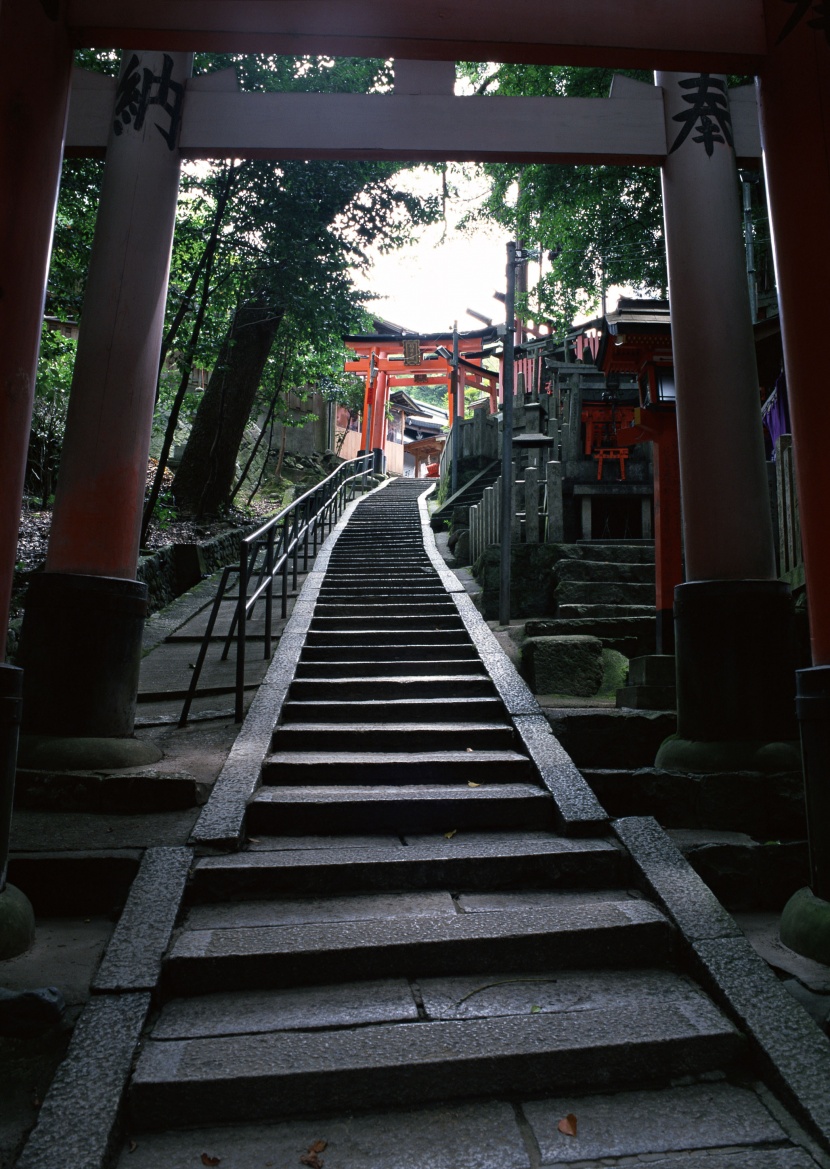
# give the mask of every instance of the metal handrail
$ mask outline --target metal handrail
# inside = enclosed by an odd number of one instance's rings
[[[303,561],[302,572],[308,571],[310,543],[312,557],[316,557],[318,545],[338,520],[346,503],[346,494],[353,498],[357,480],[362,480],[362,489],[366,491],[368,478],[376,462],[370,453],[344,463],[331,474],[241,541],[239,565],[225,567],[212,607],[178,725],[186,725],[217,617],[232,575],[237,574],[237,602],[220,660],[226,660],[235,634],[237,643],[235,690],[235,722],[242,722],[247,621],[258,601],[264,597],[265,615],[264,658],[270,658],[272,649],[272,616],[274,579],[281,575],[280,603],[282,619],[287,616],[289,572],[296,590],[300,555]],[[254,577],[258,578],[250,596],[247,591]]]

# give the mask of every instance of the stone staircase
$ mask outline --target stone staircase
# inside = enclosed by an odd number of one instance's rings
[[[654,590],[654,550],[651,542],[609,543],[598,541],[567,546],[570,556],[559,559],[553,567],[555,613],[553,617],[527,621],[526,628],[527,637],[588,634],[600,638],[604,646],[634,657],[655,653]]]
[[[181,903],[154,890],[151,918],[157,924],[165,896],[178,916],[169,944],[162,947],[149,1020],[126,1092],[128,1132],[118,1169],[173,1169],[195,1163],[248,1167],[300,1163],[332,1169],[489,1167],[648,1163],[654,1169],[809,1169],[811,1140],[761,1082],[767,1079],[818,1141],[830,1149],[830,1110],[824,1089],[830,1065],[826,1041],[749,949],[738,930],[652,820],[633,816],[611,824],[458,582],[434,553],[418,481],[397,480],[361,501],[310,574],[248,720],[193,834],[197,850]],[[157,926],[116,936],[97,980],[98,1004],[147,1011],[135,980],[136,946],[152,946]],[[23,1167],[50,1164],[38,1158],[38,1128]]]

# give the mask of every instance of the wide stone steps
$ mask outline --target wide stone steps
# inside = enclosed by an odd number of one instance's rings
[[[491,722],[503,712],[503,703],[496,697],[454,697],[440,697],[350,700],[324,700],[302,701],[290,699],[283,706],[283,725],[299,722],[377,723],[383,720],[408,723],[428,721],[433,718],[437,721],[457,720]]]
[[[391,833],[397,835],[451,831],[522,830],[552,831],[554,827],[553,807],[549,795],[533,783],[417,784],[376,785],[306,785],[299,787],[266,785],[258,789],[248,807],[248,827],[252,835],[284,834]]]
[[[571,966],[624,968],[668,963],[673,955],[674,933],[663,916],[645,901],[629,900],[468,913],[456,912],[451,898],[443,893],[444,912],[430,912],[411,895],[408,915],[405,893],[396,905],[394,895],[380,900],[366,898],[363,920],[316,920],[308,924],[285,924],[285,906],[268,902],[196,906],[165,962],[165,988],[169,993],[190,995],[229,990],[316,985],[382,978],[420,978],[475,973],[495,969],[507,972],[557,971]],[[335,898],[324,904],[332,915],[338,912]],[[386,917],[368,917],[382,910],[386,900]],[[353,904],[341,913],[360,913]]]
[[[655,568],[653,560],[645,562],[619,562],[596,559],[590,559],[586,556],[576,558],[559,560],[553,567],[554,579],[561,582],[568,581],[597,583],[601,581],[647,583],[653,583]]]
[[[330,1031],[265,1033],[151,1041],[146,1044],[132,1080],[131,1124],[151,1128],[251,1119],[272,1119],[293,1114],[399,1105],[464,1096],[571,1090],[596,1083],[598,1066],[603,1068],[603,1083],[628,1084],[646,1079],[691,1076],[734,1063],[742,1053],[742,1041],[733,1027],[700,992],[691,997],[684,984],[673,999],[665,984],[645,1012],[637,988],[627,1000],[615,987],[592,1009],[473,1019],[444,1019]]]
[[[408,677],[427,674],[432,675],[439,674],[443,677],[451,675],[468,675],[479,672],[479,663],[468,658],[443,657],[443,650],[439,650],[437,657],[433,648],[433,653],[421,659],[393,658],[386,660],[375,659],[370,661],[353,660],[335,661],[317,659],[298,662],[296,678],[324,677],[329,678],[346,678],[360,675],[365,676],[379,677],[400,675],[404,671]]]
[[[512,728],[503,723],[484,724],[473,722],[437,722],[418,724],[380,722],[350,727],[335,723],[303,724],[283,724],[276,729],[272,741],[275,750],[290,750],[305,751],[312,749],[340,752],[364,751],[371,747],[378,751],[399,749],[404,746],[410,751],[457,748],[466,752],[509,750],[514,747],[515,737]]]
[[[746,1043],[729,1020],[680,968],[684,952],[671,920],[638,890],[635,866],[519,681],[510,685],[482,630],[446,592],[423,546],[416,500],[424,485],[404,480],[386,486],[359,505],[333,549],[261,769],[260,784],[247,788],[246,837],[237,851],[207,852],[193,864],[177,932],[164,960],[157,1015],[140,1051],[129,1094],[131,1130],[227,1125],[232,1145],[242,1123],[482,1098],[510,1100],[714,1076],[742,1069]],[[492,1156],[478,1138],[460,1157],[402,1161],[407,1169],[474,1163],[485,1169],[563,1161]],[[357,1163],[366,1168],[399,1162],[393,1126]],[[634,548],[631,565],[652,550]]]
[[[540,832],[518,833],[460,833],[449,823],[443,835],[405,838],[406,843],[396,840],[297,838],[264,838],[244,852],[203,858],[194,866],[189,895],[197,902],[276,896],[323,896],[335,889],[340,893],[413,889],[491,890],[525,888],[557,889],[561,887],[610,888],[627,886],[628,866],[626,855],[617,845],[602,838],[571,839]]]
[[[655,605],[655,586],[653,581],[649,583],[637,583],[610,581],[590,581],[564,580],[557,585],[555,593],[557,604],[628,605]]]
[[[362,663],[411,662],[416,661],[428,663],[439,657],[444,663],[450,660],[470,663],[479,661],[479,657],[471,643],[465,640],[448,640],[440,642],[440,650],[434,642],[426,643],[419,639],[402,639],[397,644],[389,642],[382,645],[350,643],[345,653],[340,653],[338,647],[321,644],[304,646],[299,667],[316,663],[328,663],[339,664],[358,661]]]
[[[493,683],[487,674],[474,672],[454,675],[428,674],[418,676],[398,675],[377,678],[362,676],[334,678],[296,678],[291,686],[290,694],[291,700],[304,701],[319,699],[326,701],[372,699],[406,700],[413,698],[436,698],[443,695],[450,697],[487,697],[494,693]]]
[[[262,782],[270,784],[352,784],[357,782],[391,784],[471,782],[490,783],[506,782],[513,783],[531,779],[534,774],[529,758],[514,751],[473,749],[420,751],[416,750],[385,751],[376,749],[369,751],[353,751],[348,753],[333,751],[282,751],[269,754],[262,764]]]

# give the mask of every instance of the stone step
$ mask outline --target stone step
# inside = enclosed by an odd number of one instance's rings
[[[587,635],[599,637],[605,648],[615,649],[629,657],[654,652],[656,643],[656,624],[652,609],[651,616],[599,618],[545,618],[526,621],[526,636],[571,635]]]
[[[444,639],[440,644],[403,641],[399,644],[353,644],[343,647],[347,660],[364,662],[405,661],[430,661],[434,659],[472,662],[481,660],[470,640],[454,640]],[[301,652],[300,665],[313,662],[343,661],[343,655],[335,653],[333,647],[318,644],[305,646]]]
[[[615,709],[589,710],[547,708],[545,713],[555,736],[578,768],[635,768],[652,766],[659,747],[665,738],[676,732],[676,715],[672,712],[663,712]]]
[[[690,999],[685,983],[674,998],[663,988],[643,1012],[641,995],[620,996],[612,981],[603,1003],[598,995],[593,1009],[469,1019],[453,1018],[328,1031],[267,1033],[175,1040],[149,1040],[142,1050],[130,1089],[129,1122],[133,1128],[160,1128],[330,1112],[334,1109],[361,1109],[482,1095],[533,1094],[701,1075],[738,1062],[744,1052],[744,1041],[720,1012],[700,994]]]
[[[629,859],[613,841],[597,838],[566,838],[541,832],[515,833],[456,833],[452,836],[409,836],[406,843],[381,841],[348,847],[348,840],[332,840],[333,847],[309,848],[302,838],[264,838],[245,852],[201,858],[194,867],[189,891],[193,900],[202,902],[233,898],[328,895],[333,888],[342,893],[399,889],[470,889],[481,891],[528,886],[551,889],[564,887],[609,888],[627,885]],[[449,824],[445,832],[452,833],[455,825]]]
[[[565,580],[556,585],[555,598],[557,605],[573,604],[612,605],[655,605],[655,583],[634,583],[610,581],[585,581]]]
[[[441,722],[421,724],[380,722],[347,727],[340,723],[298,724],[282,724],[275,729],[272,742],[275,751],[306,751],[310,749],[333,752],[358,752],[400,750],[404,748],[408,751],[443,750],[455,748],[465,751],[508,749],[514,747],[515,739],[512,727],[505,723]]]
[[[362,724],[386,721],[419,723],[429,721],[433,716],[438,723],[450,720],[493,722],[504,715],[504,706],[498,697],[433,697],[429,698],[405,698],[384,700],[344,701],[299,701],[289,698],[283,706],[282,718],[284,723],[333,722]]]
[[[654,545],[652,541],[620,543],[606,543],[602,541],[580,541],[572,547],[576,553],[576,558],[593,562],[630,563],[644,563],[653,565],[655,560]]]
[[[770,774],[755,772],[728,772],[708,774],[675,774],[650,767],[618,769],[583,769],[582,774],[612,818],[627,815],[652,815],[665,828],[704,828],[747,833],[760,839],[803,839],[806,834],[803,778],[800,773]]]
[[[409,660],[405,658],[393,659],[386,661],[376,659],[372,661],[349,660],[335,661],[300,661],[295,672],[295,678],[325,677],[330,678],[364,676],[412,675],[431,674],[450,675],[480,673],[485,674],[484,667],[467,658],[461,659],[446,658],[440,653],[429,658]]]
[[[592,560],[582,557],[577,559],[561,559],[553,566],[552,575],[556,581],[576,581],[595,583],[600,581],[654,583],[655,563],[644,563],[616,562],[600,560]]]
[[[430,615],[422,615],[417,612],[408,614],[405,619],[406,630],[411,632],[423,630],[433,631],[448,630],[461,630],[465,628],[463,621],[454,606],[450,609]],[[345,616],[341,614],[334,616],[318,616],[316,612],[311,621],[310,631],[317,632],[329,630],[338,632],[371,629],[373,617],[365,615]],[[394,618],[378,612],[374,620],[388,622]]]
[[[646,619],[653,624],[655,620],[655,605],[623,604],[594,604],[589,602],[581,603],[557,604],[556,614],[558,619],[604,621],[611,619],[626,619],[641,618]]]
[[[525,1144],[529,1135],[542,1156],[536,1163],[549,1166],[578,1163],[584,1166],[613,1165],[652,1169],[816,1169],[817,1161],[801,1146],[791,1126],[774,1118],[756,1086],[707,1077],[704,1082],[575,1093],[568,1091],[520,1102],[520,1124],[511,1101],[495,1098],[415,1106],[409,1100],[405,1108],[329,1115],[325,1123],[332,1168],[371,1169],[365,1150],[385,1149],[394,1133],[396,1169],[446,1169],[468,1165],[518,1169],[530,1165]],[[310,1146],[307,1119],[295,1119],[271,1126],[249,1123],[158,1133],[145,1132],[125,1144],[117,1169],[182,1169],[192,1163],[192,1148],[209,1149],[235,1166],[258,1169],[263,1165],[286,1166],[298,1164],[298,1152]],[[398,984],[381,983],[376,988],[378,1022],[408,1008]],[[280,1014],[303,1019],[305,1003],[275,991]],[[578,1137],[562,1134],[557,1123],[571,1111],[578,1117]],[[344,991],[343,999],[326,1005],[331,1016],[359,1001]],[[259,995],[248,998],[250,1018],[260,1020]],[[179,1019],[175,1016],[167,1025],[172,1033]],[[538,985],[538,995],[544,998],[547,987]],[[528,1010],[546,1005],[528,1001]]]
[[[668,834],[693,868],[727,910],[733,913],[771,911],[779,914],[788,900],[797,890],[809,884],[809,858],[807,840],[766,839],[756,840],[746,833],[684,828],[668,830]]]
[[[438,977],[492,970],[508,972],[601,967],[663,966],[673,957],[675,933],[665,918],[648,902],[628,899],[465,913],[455,912],[453,900],[445,893],[446,909],[430,913],[428,897],[375,899],[349,898],[341,911],[331,897],[317,906],[317,919],[306,924],[290,922],[291,908],[302,913],[304,906],[265,901],[193,906],[164,963],[163,982],[165,995],[199,995],[218,991],[334,984],[369,979]],[[349,921],[349,915],[361,912],[359,902],[364,901],[363,915]]]
[[[250,834],[365,833],[390,832],[396,834],[445,832],[449,824],[460,831],[471,831],[523,829],[552,830],[554,826],[553,804],[548,793],[531,784],[433,785],[309,787],[260,787],[248,807],[246,824]]]
[[[306,646],[320,646],[339,647],[355,645],[373,644],[377,647],[395,646],[406,647],[413,642],[423,645],[457,644],[464,641],[467,636],[465,628],[445,629],[437,629],[433,628],[414,630],[400,626],[373,628],[364,620],[364,625],[347,631],[335,628],[327,629],[310,628],[306,638]]]
[[[359,782],[389,784],[476,782],[489,783],[530,781],[535,773],[529,758],[514,751],[474,750],[448,750],[416,751],[411,749],[403,751],[379,750],[343,752],[333,751],[296,752],[278,751],[267,755],[262,765],[262,781],[267,784],[353,784]]]
[[[413,616],[426,620],[434,616],[440,617],[449,616],[457,618],[458,612],[452,600],[445,594],[445,600],[418,600],[417,604],[397,602],[389,599],[374,600],[370,594],[361,601],[346,602],[340,599],[333,601],[320,599],[315,607],[314,619],[325,618],[343,618],[366,617],[383,620],[393,617],[403,617],[407,619],[407,625]]]
[[[488,697],[494,693],[493,682],[487,674],[467,673],[448,677],[436,674],[427,674],[420,676],[401,675],[378,678],[356,676],[339,678],[297,678],[290,685],[290,700],[304,701],[320,698],[325,701],[371,699],[407,700],[413,698],[434,698],[445,694],[448,698],[469,697]]]

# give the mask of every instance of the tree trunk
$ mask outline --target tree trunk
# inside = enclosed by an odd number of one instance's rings
[[[196,515],[214,514],[227,506],[235,477],[236,459],[266,363],[283,313],[258,298],[249,300],[237,309],[201,402],[173,485],[173,492],[178,508],[183,512]]]

